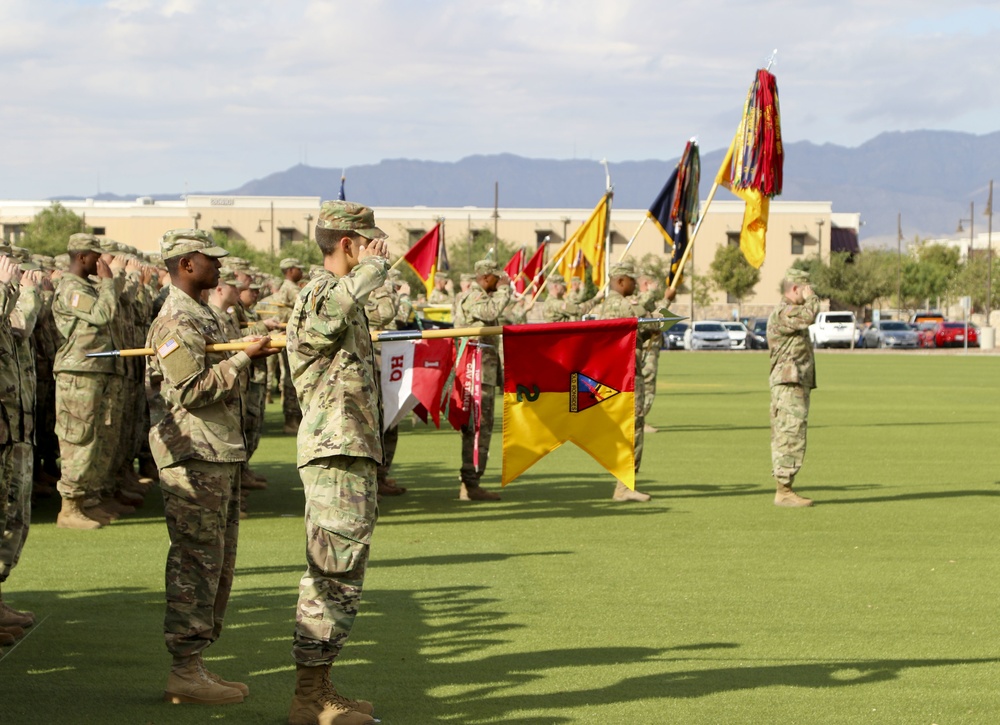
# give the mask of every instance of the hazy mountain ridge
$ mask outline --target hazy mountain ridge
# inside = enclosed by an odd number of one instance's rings
[[[967,217],[969,201],[976,201],[976,227],[987,222],[982,217],[990,178],[1000,178],[1000,131],[984,135],[945,131],[886,132],[854,148],[803,141],[785,145],[784,192],[778,200],[832,201],[835,212],[861,212],[863,222],[862,239],[895,238],[897,213],[901,213],[905,237],[953,234],[959,218]],[[372,164],[347,168],[346,196],[376,206],[493,207],[495,182],[499,182],[499,206],[511,208],[584,208],[594,206],[604,189],[604,166],[593,160],[529,159],[512,154],[473,155],[452,163],[392,158]],[[228,190],[208,193],[239,195],[299,195],[335,198],[339,189],[341,170],[298,165]],[[676,163],[676,159],[609,162],[617,208],[646,208],[652,202]],[[702,154],[701,196],[705,199],[725,151],[719,149]],[[126,199],[135,197],[106,194],[96,198]],[[723,190],[717,198],[734,198]],[[154,198],[177,198],[177,193]]]

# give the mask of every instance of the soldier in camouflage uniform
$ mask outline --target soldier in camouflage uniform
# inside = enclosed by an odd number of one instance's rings
[[[771,362],[769,380],[771,395],[770,416],[771,430],[772,474],[776,481],[775,505],[786,507],[810,507],[814,501],[797,495],[792,489],[795,477],[802,465],[806,449],[807,421],[811,390],[816,387],[815,361],[807,327],[815,321],[819,308],[819,301],[809,284],[807,272],[790,268],[781,283],[782,299],[768,319],[766,332]]]
[[[375,226],[373,210],[356,203],[327,200],[318,215],[314,237],[324,256],[325,271],[309,282],[299,296],[287,327],[287,351],[304,417],[298,433],[298,465],[306,496],[306,571],[300,581],[292,655],[296,663],[296,687],[288,721],[290,725],[311,725],[316,722],[362,725],[375,722],[371,702],[348,699],[338,694],[329,678],[330,666],[343,648],[355,620],[362,591],[371,538],[377,515],[377,466],[383,459],[381,390],[365,307],[368,297],[385,282],[388,266],[385,234]]]
[[[460,290],[455,296],[452,307],[452,321],[454,327],[465,327],[465,322],[460,315],[462,315],[461,308],[462,303],[469,294],[475,285],[475,275],[467,273],[462,273],[460,279]]]
[[[664,290],[659,276],[653,269],[644,269],[638,279],[639,294],[629,298],[636,307],[636,317],[662,317],[662,312],[668,309],[670,304],[676,297],[676,289],[668,287]],[[643,347],[641,369],[636,372],[642,375],[644,388],[643,411],[644,420],[649,414],[655,401],[659,359],[662,345],[662,334],[650,336]],[[644,433],[655,433],[658,429],[648,423],[644,423]]]
[[[8,528],[8,514],[17,517],[17,512],[10,511],[9,500],[12,489],[18,495],[15,468],[16,450],[26,443],[24,424],[22,414],[21,367],[23,360],[17,355],[15,339],[10,319],[15,312],[20,293],[19,286],[21,271],[16,261],[9,256],[10,248],[0,243],[0,532]],[[0,599],[0,646],[11,646],[23,632],[19,627],[28,626],[35,621],[31,613],[14,611]]]
[[[544,304],[543,316],[546,323],[577,321],[599,304],[604,295],[600,292],[591,300],[579,303],[566,298],[566,283],[564,277],[558,273],[552,273],[546,281],[548,290],[548,295]]]
[[[278,290],[268,301],[279,309],[278,319],[286,323],[299,294],[299,284],[303,276],[303,264],[295,258],[282,259],[279,266],[285,277]],[[281,361],[283,368],[281,378],[282,406],[285,421],[284,434],[296,434],[302,415],[291,375],[286,352],[282,352]]]
[[[397,317],[399,313],[399,298],[392,278],[388,276],[385,283],[371,293],[365,307],[365,312],[368,319],[369,328],[373,331],[387,331],[397,329]],[[377,493],[381,496],[396,496],[404,494],[407,489],[396,485],[396,481],[388,477],[398,443],[398,426],[392,426],[382,432],[383,461],[379,465],[377,471]],[[381,344],[376,341],[373,345],[376,369],[381,371]]]
[[[56,351],[61,343],[52,315],[54,287],[50,278],[46,276],[38,287],[42,301],[42,309],[33,332],[36,368],[35,451],[34,473],[36,492],[42,495],[51,495],[59,478],[59,470],[56,463],[59,456],[59,446],[55,431],[55,394],[53,366]]]
[[[481,369],[482,388],[480,429],[478,435],[478,467],[474,461],[474,448],[476,441],[475,421],[472,416],[462,428],[462,465],[460,471],[460,500],[500,500],[500,495],[480,487],[480,480],[486,468],[493,428],[494,416],[495,387],[502,384],[500,354],[500,335],[493,335],[471,340],[465,344],[479,344],[482,350]],[[475,264],[476,281],[457,306],[462,326],[497,326],[503,324],[506,310],[512,298],[509,276],[491,259],[483,259]]]
[[[174,658],[163,699],[172,703],[224,704],[242,702],[249,691],[242,683],[226,681],[206,669],[201,654],[220,636],[234,574],[239,524],[240,465],[246,457],[243,430],[243,398],[251,361],[278,351],[266,346],[269,338],[259,338],[243,351],[234,353],[206,353],[205,344],[229,341],[230,331],[225,320],[200,300],[203,291],[216,287],[221,257],[227,255],[204,230],[169,230],[160,241],[162,256],[171,274],[172,290],[148,333],[147,346],[155,351],[147,367],[146,393],[150,401],[150,447],[159,470],[165,515],[170,542],[165,571],[167,607],[164,622],[165,645]]]
[[[69,270],[60,277],[53,300],[53,316],[62,340],[53,365],[56,381],[56,433],[59,439],[61,459],[61,477],[57,486],[62,499],[62,508],[57,519],[57,527],[83,530],[96,529],[110,522],[115,514],[102,507],[100,497],[102,488],[112,475],[111,466],[115,444],[112,425],[116,421],[112,407],[118,402],[108,392],[115,389],[115,358],[88,358],[87,353],[108,351],[121,348],[113,339],[111,324],[117,311],[117,302],[124,285],[124,259],[116,258],[109,263],[103,259],[99,238],[80,232],[69,237],[68,248],[71,259]],[[95,273],[99,279],[97,286],[88,279]]]
[[[434,305],[451,305],[454,300],[454,293],[449,289],[450,281],[446,274],[440,273],[436,273],[434,279],[434,288],[431,292],[428,298],[428,303]]]
[[[620,262],[611,266],[609,272],[610,277],[609,288],[604,301],[592,313],[598,319],[637,318],[636,306],[630,299],[636,289],[636,270],[631,262]],[[640,325],[636,337],[637,341],[634,390],[635,411],[634,444],[635,472],[639,473],[644,445],[644,418],[643,413],[644,383],[641,371],[641,356],[644,345],[652,335],[659,335],[659,327],[652,325]],[[637,490],[629,489],[620,479],[616,484],[613,501],[634,501],[645,502],[650,500],[651,496]]]

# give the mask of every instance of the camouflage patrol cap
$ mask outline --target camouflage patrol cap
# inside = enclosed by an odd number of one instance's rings
[[[174,229],[166,232],[160,240],[160,248],[162,259],[176,258],[185,254],[197,252],[209,257],[218,258],[228,256],[228,251],[216,245],[214,238],[203,230],[189,229]]]
[[[64,254],[59,254],[54,257],[55,268],[64,271],[68,270],[70,263],[70,258],[68,253]]]
[[[807,271],[792,267],[785,271],[784,279],[796,284],[809,284],[809,275]]]
[[[465,282],[469,282],[475,280],[476,276],[470,273],[462,273],[460,276],[460,281]]]
[[[285,258],[280,261],[279,266],[282,271],[294,268],[305,269],[305,266],[298,259],[294,258]]]
[[[402,280],[402,273],[397,269],[389,269],[387,273],[387,278],[394,280]]]
[[[627,276],[635,280],[637,275],[634,265],[630,262],[622,261],[611,265],[609,272],[610,277],[613,278],[621,276]]]
[[[12,256],[12,248],[8,244],[1,240],[0,241],[0,254],[6,255],[8,256]]]
[[[107,238],[99,239],[101,251],[105,253],[118,254],[123,252],[122,246],[116,241]]]
[[[317,228],[352,232],[369,239],[382,239],[388,236],[375,225],[374,214],[373,210],[366,206],[352,202],[333,200],[323,202],[316,223]]]
[[[497,262],[489,258],[480,260],[475,263],[475,271],[476,277],[488,275],[500,276],[502,270]]]
[[[435,273],[434,278],[435,283],[440,282],[445,282],[449,280],[448,274],[438,272],[440,273]]]
[[[229,256],[226,262],[226,266],[234,270],[245,271],[250,271],[250,264],[246,259],[234,256]]]
[[[29,271],[42,269],[40,265],[32,259],[32,255],[29,249],[16,246],[10,246],[10,256],[16,259],[23,271]]]
[[[101,239],[93,234],[85,233],[75,233],[69,237],[67,245],[67,252],[102,252],[101,243]]]
[[[230,267],[226,265],[221,267],[219,270],[219,284],[224,284],[238,288],[242,288],[235,276],[234,270]]]
[[[549,275],[546,281],[549,284],[565,284],[565,279],[560,273],[554,273]]]

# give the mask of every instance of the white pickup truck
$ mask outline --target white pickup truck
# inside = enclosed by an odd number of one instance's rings
[[[834,312],[820,312],[817,316],[815,323],[809,326],[809,335],[814,348],[833,347],[831,346],[852,347],[855,340],[856,330],[854,313],[849,311],[838,311]]]

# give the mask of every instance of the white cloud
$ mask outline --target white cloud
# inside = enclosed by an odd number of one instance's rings
[[[712,0],[680,6],[647,0],[505,0],[495,3],[318,0],[110,1],[9,0],[0,5],[0,58],[6,67],[0,150],[7,172],[0,184],[2,196],[90,193],[99,174],[103,188],[124,192],[180,190],[185,180],[199,190],[230,187],[301,161],[336,167],[398,157],[450,160],[474,153],[510,152],[556,159],[577,156],[618,160],[676,156],[687,138],[696,134],[707,151],[728,144],[754,71],[776,47],[785,139],[857,145],[883,130],[937,127],[981,133],[995,130],[1000,101],[991,41],[1000,25],[1000,11],[987,3],[886,0],[795,3],[767,0],[751,4]]]

